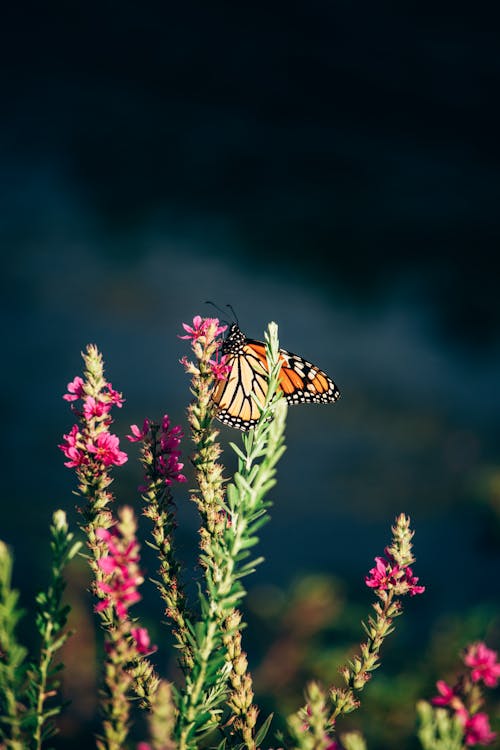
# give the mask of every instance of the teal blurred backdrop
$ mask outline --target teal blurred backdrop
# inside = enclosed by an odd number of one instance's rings
[[[6,13],[3,77],[3,116],[0,126],[3,356],[2,379],[2,537],[16,549],[16,580],[26,604],[46,579],[48,522],[53,508],[65,507],[75,522],[73,480],[56,445],[73,422],[62,392],[81,367],[80,350],[93,341],[105,356],[108,377],[127,399],[116,426],[123,438],[130,424],[167,413],[184,427],[189,385],[178,360],[188,351],[177,335],[194,314],[213,314],[204,301],[234,305],[243,331],[259,339],[269,319],[279,323],[281,345],[319,364],[338,382],[343,398],[334,406],[297,407],[289,412],[287,451],[280,465],[271,523],[262,532],[261,552],[266,558],[250,586],[248,648],[260,692],[269,707],[293,710],[306,676],[334,679],[336,667],[356,638],[371,599],[362,579],[387,542],[396,513],[408,512],[415,528],[416,572],[428,590],[411,603],[400,631],[386,644],[387,662],[368,688],[372,703],[352,721],[371,736],[371,749],[401,747],[403,733],[412,731],[414,699],[447,670],[466,639],[486,638],[490,646],[499,648],[500,496],[499,176],[498,97],[500,62],[494,19],[463,14],[450,4],[428,13],[417,4],[318,2],[289,5],[258,3],[134,3],[109,2],[13,6]],[[191,567],[195,562],[197,519],[183,488],[178,496],[180,546]],[[88,743],[78,726],[92,724],[93,702],[67,687],[76,707],[61,742]],[[136,506],[140,471],[132,449],[113,486],[119,500]],[[143,602],[157,641],[162,638],[160,606],[151,591]],[[305,633],[297,624],[312,617],[306,593],[326,616]],[[298,664],[285,681],[278,676],[292,652]],[[159,652],[159,668],[169,672],[171,658],[167,648]],[[239,435],[221,426],[223,446]],[[407,697],[407,706],[394,711],[395,694]],[[287,694],[281,706],[272,701],[280,689]],[[32,622],[25,621],[26,638],[32,637]]]

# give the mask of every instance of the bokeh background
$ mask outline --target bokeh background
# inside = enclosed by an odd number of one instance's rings
[[[109,380],[128,398],[115,427],[123,437],[131,423],[166,413],[184,426],[189,384],[178,361],[187,348],[176,336],[194,314],[213,314],[204,301],[234,305],[243,331],[259,339],[269,319],[279,323],[281,344],[319,364],[337,381],[343,396],[336,406],[294,408],[289,412],[287,451],[280,465],[271,523],[262,532],[261,551],[266,560],[249,583],[246,645],[262,705],[281,714],[298,707],[306,678],[338,681],[337,668],[361,637],[359,621],[368,615],[370,595],[362,579],[387,542],[395,514],[408,512],[415,528],[416,572],[428,590],[410,603],[385,647],[383,665],[367,689],[362,709],[348,722],[368,735],[371,750],[413,747],[414,700],[434,694],[434,679],[453,676],[459,649],[474,638],[499,648],[500,501],[499,388],[500,368],[499,241],[499,37],[494,20],[447,3],[428,11],[421,4],[322,2],[277,3],[142,3],[125,2],[13,4],[5,11],[0,132],[2,283],[2,537],[16,549],[15,581],[27,607],[47,576],[47,525],[53,509],[64,506],[75,523],[73,480],[56,446],[73,421],[61,393],[81,368],[80,350],[94,341],[104,354]],[[57,747],[90,747],[95,721],[97,646],[92,632],[85,566],[73,566],[69,586],[78,633],[67,655],[66,696],[72,700]],[[174,674],[159,603],[152,589],[144,594],[143,613],[160,647],[157,666],[165,674]],[[183,487],[178,496],[180,548],[193,573],[198,522]],[[138,504],[139,470],[132,447],[129,460],[113,484],[120,503]],[[32,615],[21,624],[24,638],[34,640]],[[225,446],[239,435],[224,426],[220,435]]]

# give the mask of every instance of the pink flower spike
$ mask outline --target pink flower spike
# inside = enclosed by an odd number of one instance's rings
[[[84,382],[80,376],[76,376],[72,382],[68,383],[67,388],[68,392],[63,397],[64,400],[71,402],[83,397],[84,393],[83,387]]]
[[[106,466],[113,465],[123,465],[128,459],[127,454],[119,449],[119,440],[117,436],[107,432],[102,432],[97,437],[94,444],[91,440],[87,441],[86,448],[89,453],[94,454],[96,459],[101,462]]]
[[[489,723],[489,719],[486,713],[479,712],[469,718],[465,724],[465,744],[468,746],[472,746],[478,744],[486,745],[492,743],[496,737],[496,733],[491,731]]]
[[[137,749],[135,750],[152,750],[152,748],[150,744],[146,742],[139,742],[137,745]]]
[[[482,680],[486,686],[492,688],[496,687],[500,678],[500,664],[497,660],[497,652],[490,649],[482,642],[478,642],[469,646],[464,656],[464,663],[471,668],[471,678],[473,682],[478,682]]]
[[[139,544],[135,536],[136,524],[133,512],[130,508],[124,507],[118,511],[120,521],[110,529],[105,529],[101,527],[96,530],[96,535],[104,544],[106,554],[102,555],[98,562],[100,568],[106,575],[105,580],[97,582],[97,588],[105,596],[95,605],[95,610],[99,612],[113,606],[118,619],[123,619],[127,618],[127,611],[130,606],[141,599],[137,589],[143,582],[143,576],[138,566],[139,560]]]
[[[142,429],[135,424],[130,427],[132,435],[127,435],[126,437],[129,441],[134,442],[142,441],[148,435],[150,427],[150,421],[146,418],[143,423]]]

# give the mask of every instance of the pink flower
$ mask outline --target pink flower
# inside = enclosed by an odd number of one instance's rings
[[[83,410],[83,414],[86,420],[88,421],[94,417],[99,417],[105,414],[108,414],[111,409],[112,404],[108,403],[98,400],[91,396],[86,396],[84,399]]]
[[[500,664],[497,660],[497,652],[487,648],[484,643],[479,642],[469,646],[464,656],[464,663],[471,668],[471,678],[473,682],[483,681],[486,686],[491,687],[496,687],[500,678]]]
[[[114,465],[121,465],[125,463],[128,458],[126,453],[119,450],[119,437],[108,432],[101,432],[97,437],[95,442],[87,441],[86,448],[88,452],[95,455],[96,460],[102,462],[105,466]]]
[[[387,590],[397,585],[399,578],[398,573],[399,575],[400,570],[398,565],[393,565],[383,557],[375,557],[376,567],[372,568],[369,573],[365,578],[365,582],[368,587],[374,588],[380,590]]]
[[[187,372],[193,367],[193,364],[188,360],[186,355],[184,355],[179,361],[184,367]]]
[[[103,572],[110,574],[118,571],[124,578],[128,576],[128,572],[131,566],[139,562],[139,545],[135,539],[130,540],[126,545],[120,538],[115,529],[110,530],[99,528],[96,532],[96,536],[100,539],[105,542],[108,548],[109,554],[100,558],[98,562],[99,566]]]
[[[169,429],[169,419],[166,414],[162,420],[160,442],[160,447],[163,452],[172,452],[176,451],[177,455],[181,454],[177,449],[184,435],[180,426],[175,426]]]
[[[478,744],[488,745],[496,739],[496,733],[491,731],[489,723],[489,719],[486,713],[480,712],[470,717],[466,720],[464,728],[465,734],[465,744],[468,746],[472,746]]]
[[[182,325],[187,334],[183,336],[179,336],[180,339],[187,340],[196,340],[201,337],[205,333],[206,329],[206,324],[205,319],[202,319],[200,315],[196,315],[193,319],[193,325],[192,327],[185,323],[182,323]]]
[[[150,744],[146,742],[139,742],[137,745],[137,750],[152,750],[152,748]]]
[[[107,383],[106,386],[108,391],[107,395],[111,404],[115,405],[119,408],[121,408],[125,400],[120,392],[113,389],[111,383]]]
[[[150,421],[146,418],[143,423],[142,429],[135,424],[130,427],[132,435],[127,435],[126,437],[129,441],[134,442],[138,442],[143,440],[148,435],[150,428]]]
[[[425,586],[421,586],[417,585],[419,580],[419,578],[413,575],[412,569],[409,567],[405,569],[406,582],[409,587],[409,592],[412,597],[425,591]]]
[[[181,483],[187,481],[186,477],[181,472],[184,465],[183,463],[177,461],[176,456],[172,455],[170,456],[159,456],[156,461],[156,469],[158,474],[163,477],[166,485],[169,486],[175,481]]]
[[[98,582],[97,587],[107,596],[95,606],[95,611],[102,611],[113,605],[120,620],[127,618],[127,609],[133,604],[140,600],[141,597],[136,588],[137,584],[142,582],[142,578],[134,580],[132,579],[122,579],[116,576],[112,578],[110,583],[102,582]]]
[[[231,371],[231,367],[226,363],[228,358],[227,355],[222,355],[219,362],[215,360],[209,360],[210,369],[212,373],[216,380],[225,380]]]
[[[81,377],[77,376],[72,382],[68,383],[67,387],[68,393],[63,396],[64,400],[71,402],[83,397],[84,393],[83,386],[84,386],[84,382]]]
[[[460,703],[462,702],[458,699],[456,694],[455,689],[450,686],[443,680],[439,680],[436,684],[438,691],[441,694],[431,699],[432,704],[438,706],[446,706],[451,705],[456,702],[457,698]]]
[[[199,338],[208,334],[211,341],[226,330],[228,326],[220,326],[218,318],[202,318],[198,315],[193,318],[193,325],[189,326],[188,324],[182,323],[182,325],[187,334],[183,336],[179,336],[180,339],[197,341]]]
[[[78,467],[89,462],[88,461],[86,454],[78,445],[78,441],[81,437],[78,426],[75,424],[69,433],[62,436],[65,442],[58,446],[69,460],[64,465],[70,468]]]
[[[153,653],[157,650],[157,646],[151,646],[149,633],[146,628],[137,627],[139,628],[132,628],[130,632],[132,637],[135,641],[137,652],[142,655],[149,655]]]
[[[227,330],[227,325],[219,326],[219,318],[206,318],[205,320],[207,328],[210,332],[212,337],[215,338]]]

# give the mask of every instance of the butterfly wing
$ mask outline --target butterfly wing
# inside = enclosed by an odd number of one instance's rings
[[[224,423],[241,430],[247,431],[259,421],[260,413],[255,397],[260,404],[264,403],[268,387],[267,378],[267,364],[264,345],[259,342],[254,343],[258,345],[255,349],[252,342],[246,340],[237,353],[229,354],[226,363],[231,368],[226,381],[220,381],[214,390],[213,401],[218,405],[217,418]]]
[[[260,414],[255,398],[263,405],[267,391],[267,380],[268,366],[263,342],[250,339],[245,339],[238,348],[228,355],[227,363],[231,368],[227,379],[219,383],[214,392],[213,400],[219,407],[217,414],[218,419],[224,423],[245,431],[254,426],[258,421]],[[282,363],[279,380],[280,386],[288,403],[292,405],[302,403],[334,403],[340,396],[337,386],[324,372],[303,358],[285,350],[279,350]]]
[[[282,361],[282,367],[280,373],[280,386],[289,404],[310,403],[334,403],[340,396],[339,389],[331,378],[316,366],[299,356],[285,350],[280,350]]]

